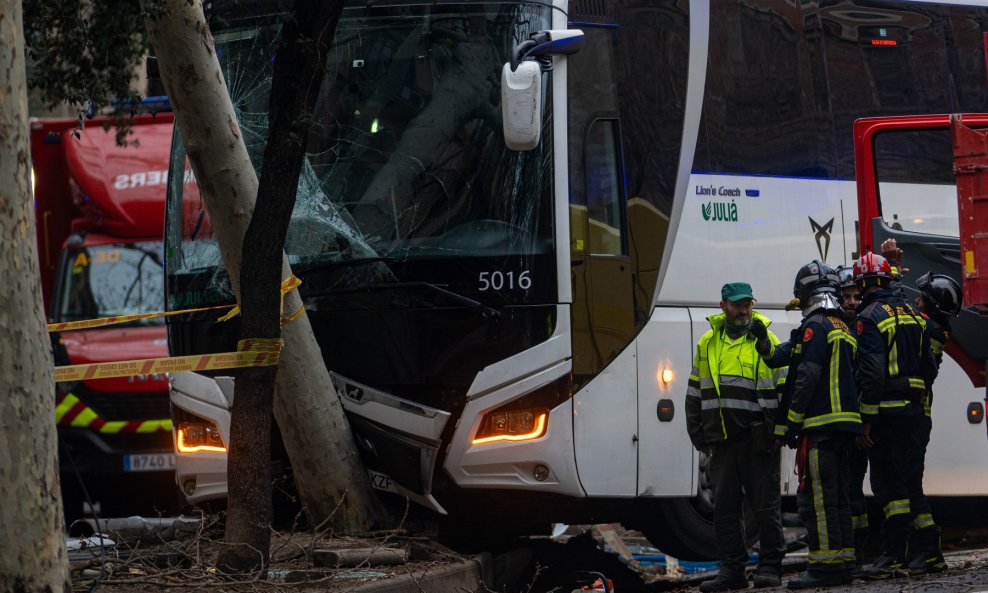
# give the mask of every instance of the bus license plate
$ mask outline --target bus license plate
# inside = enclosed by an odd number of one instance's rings
[[[140,472],[171,471],[175,469],[175,458],[174,454],[165,454],[129,454],[124,456],[124,472]]]
[[[393,493],[397,493],[397,489],[389,476],[385,474],[372,470],[368,470],[372,488]]]

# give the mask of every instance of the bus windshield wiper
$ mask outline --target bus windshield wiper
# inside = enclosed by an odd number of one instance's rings
[[[427,282],[408,282],[406,283],[391,283],[374,285],[374,288],[427,288],[465,306],[481,313],[485,318],[492,319],[499,319],[501,315],[500,312],[478,301],[452,291],[446,289],[438,285]]]
[[[326,296],[335,294],[358,293],[370,291],[394,289],[409,289],[424,288],[441,295],[459,304],[476,311],[486,318],[491,319],[498,319],[502,316],[500,312],[478,301],[446,289],[441,286],[427,282],[405,282],[401,283],[383,283],[370,285],[357,288],[347,288],[320,292],[318,296]]]

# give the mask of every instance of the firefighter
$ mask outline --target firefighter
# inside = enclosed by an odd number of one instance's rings
[[[864,565],[864,552],[870,533],[866,500],[863,491],[863,484],[868,464],[867,451],[856,444],[849,452],[849,497],[855,555],[855,567],[853,573],[855,577],[861,576]],[[857,306],[861,303],[861,288],[853,281],[853,266],[839,266],[837,272],[841,287],[841,318],[848,326],[850,333],[856,337],[855,324]]]
[[[923,476],[925,468],[925,457],[932,429],[931,409],[932,405],[932,391],[928,389],[923,398],[923,413],[915,416],[912,445],[916,458],[911,466],[914,471],[910,479],[913,492],[910,499],[912,520],[908,551],[908,570],[911,575],[945,572],[947,566],[940,547],[940,529],[933,519],[928,501],[923,492]],[[932,354],[938,369],[942,360],[944,348],[950,336],[950,319],[960,313],[962,296],[961,287],[954,279],[944,275],[934,275],[928,272],[915,281],[920,293],[916,300],[917,309],[926,320]]]
[[[872,490],[883,511],[882,553],[872,566],[864,570],[863,576],[873,581],[904,574],[911,512],[910,496],[914,494],[911,479],[915,474],[915,456],[910,449],[916,417],[923,414],[923,400],[937,373],[925,320],[911,305],[889,289],[896,278],[888,261],[884,257],[868,252],[854,263],[854,278],[864,293],[856,322],[858,345],[857,380],[863,429],[859,445],[869,450]]]
[[[908,570],[911,575],[917,575],[943,572],[948,569],[940,547],[940,528],[936,525],[931,513],[928,501],[923,492],[923,476],[925,468],[925,456],[932,428],[932,390],[924,395],[923,406],[924,414],[915,416],[916,422],[912,435],[911,448],[915,458],[910,467],[915,471],[910,478],[912,493],[910,499],[912,518],[910,534],[908,540]],[[916,308],[926,319],[932,353],[938,370],[941,363],[945,346],[950,336],[950,319],[959,314],[962,304],[962,290],[960,284],[950,276],[928,273],[917,279],[916,284],[920,294],[915,300]],[[888,259],[894,272],[898,268],[903,274],[909,271],[902,267],[903,250],[897,247],[895,239],[889,239],[882,243],[882,255]]]
[[[775,430],[780,447],[785,444],[798,449],[797,463],[800,479],[797,499],[800,515],[807,530],[807,540],[810,550],[806,574],[787,583],[790,589],[842,586],[851,582],[851,572],[854,562],[854,546],[849,497],[849,456],[856,437],[862,433],[853,368],[856,341],[840,314],[840,284],[837,272],[821,261],[816,260],[799,268],[794,285],[794,294],[799,300],[804,320],[786,347],[775,348],[760,339],[759,349],[771,367],[788,363],[788,380]]]
[[[773,445],[771,429],[778,403],[778,388],[784,382],[785,372],[770,369],[756,352],[755,339],[750,332],[753,318],[767,326],[771,321],[753,310],[753,296],[750,284],[737,282],[723,285],[721,292],[721,313],[707,317],[711,327],[699,340],[689,381],[685,406],[688,433],[694,446],[701,452],[709,455],[709,470],[714,492],[714,525],[721,565],[718,577],[701,583],[700,590],[706,592],[735,590],[749,587],[745,572],[748,554],[742,520],[742,505],[747,500],[759,526],[760,560],[754,579],[756,588],[780,585],[785,545],[781,522],[780,455]],[[766,338],[774,345],[779,340],[766,329]]]

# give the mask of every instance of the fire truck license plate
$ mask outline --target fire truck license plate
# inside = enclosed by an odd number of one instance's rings
[[[124,456],[124,472],[170,471],[175,469],[175,458],[174,454],[130,454]]]

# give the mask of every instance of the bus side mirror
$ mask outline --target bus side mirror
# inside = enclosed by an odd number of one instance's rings
[[[508,148],[517,151],[529,151],[539,145],[542,121],[542,72],[552,69],[551,56],[558,54],[573,54],[581,49],[584,37],[581,30],[546,30],[532,34],[530,38],[516,45],[512,52],[511,61],[502,67],[501,103],[504,138]]]
[[[542,78],[540,65],[534,61],[524,61],[513,72],[510,64],[505,64],[502,69],[501,92],[501,103],[504,139],[508,148],[515,151],[530,151],[539,145],[542,121]]]

